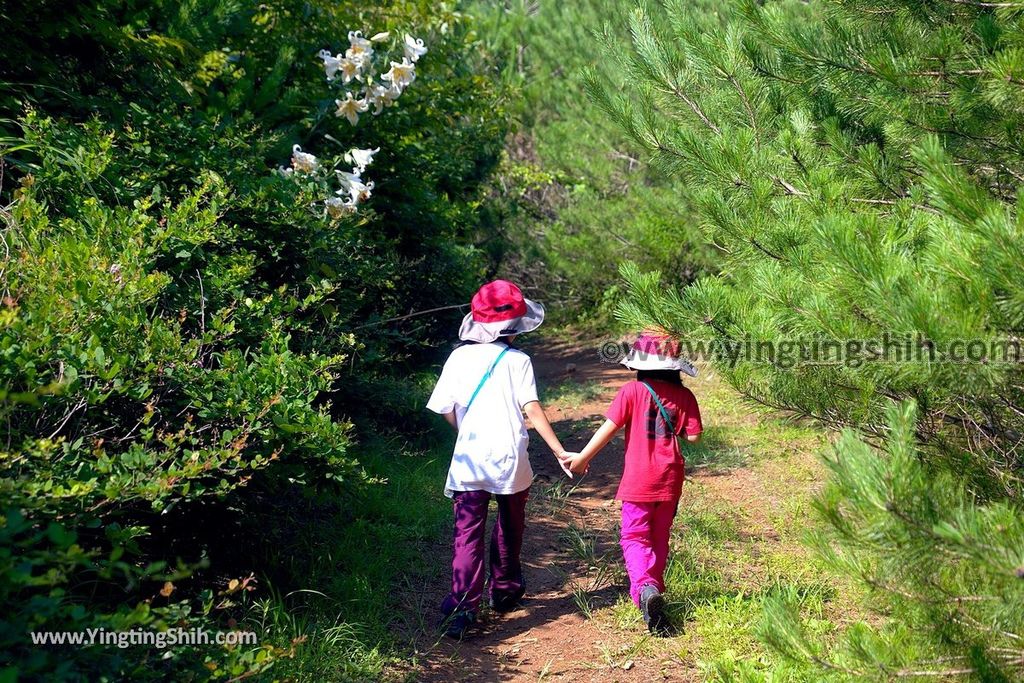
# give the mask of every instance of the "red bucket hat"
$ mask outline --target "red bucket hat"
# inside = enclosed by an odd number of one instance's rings
[[[525,298],[517,285],[505,280],[496,280],[482,286],[472,298],[471,311],[463,320],[459,334],[461,340],[488,343],[502,336],[509,336],[531,331],[539,327],[544,318],[544,306]]]
[[[697,370],[694,365],[684,358],[681,346],[679,342],[662,333],[647,331],[642,333],[634,343],[630,351],[621,362],[626,367],[636,370],[675,370],[683,372],[693,377],[697,377]]]

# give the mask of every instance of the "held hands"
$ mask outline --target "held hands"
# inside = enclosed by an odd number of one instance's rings
[[[565,473],[571,478],[575,475],[582,475],[587,473],[589,469],[589,459],[584,458],[580,453],[572,452],[563,452],[556,455],[560,465]]]
[[[571,479],[573,478],[573,474],[568,465],[572,456],[577,454],[564,451],[555,453],[556,458],[558,461],[559,465],[565,474]]]
[[[567,463],[571,472],[575,474],[584,475],[589,472],[589,465],[590,459],[581,454],[575,454],[570,463]]]

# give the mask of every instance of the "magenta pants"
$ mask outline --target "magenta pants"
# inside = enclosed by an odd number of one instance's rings
[[[484,541],[489,502],[492,494],[485,491],[454,492],[453,498],[454,516],[454,542],[452,566],[452,589],[442,604],[442,610],[447,616],[460,609],[476,613],[483,595],[484,579]],[[495,494],[498,510],[497,519],[491,535],[489,559],[490,569],[490,593],[493,600],[517,599],[526,591],[520,559],[525,523],[526,505],[529,489],[517,493],[505,495]]]
[[[630,582],[630,596],[639,607],[639,598],[642,588],[647,585],[654,585],[660,593],[665,591],[664,574],[668,556],[670,530],[677,510],[678,500],[651,502],[623,502],[621,513],[621,535],[620,542],[623,553],[626,571]]]

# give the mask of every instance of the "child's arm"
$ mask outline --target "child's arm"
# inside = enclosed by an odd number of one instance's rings
[[[543,408],[539,401],[530,401],[523,408],[524,412],[530,420],[533,426],[558,458],[561,460],[561,456],[566,452],[550,424],[547,418]]]
[[[595,433],[585,448],[580,451],[580,453],[569,462],[569,469],[574,473],[578,474],[587,472],[590,462],[597,454],[601,450],[610,442],[620,428],[615,422],[607,419]]]
[[[446,413],[442,413],[442,416],[448,423],[457,433],[458,429],[458,426],[456,414],[454,410]]]

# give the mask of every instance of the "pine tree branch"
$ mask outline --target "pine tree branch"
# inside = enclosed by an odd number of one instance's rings
[[[1024,418],[1024,410],[1012,403],[1004,396],[1000,395],[998,398],[1000,402],[1006,406],[1010,410],[1016,414],[1020,417]]]
[[[618,241],[625,246],[633,248],[637,248],[637,245],[618,233],[608,228],[607,232],[613,236]]]
[[[1019,640],[1020,638],[1018,635],[991,627],[968,615],[963,610],[958,608],[956,611],[960,616],[953,616],[951,617],[954,622],[963,626],[987,632],[993,635],[1007,637]]]
[[[865,672],[834,663],[824,659],[816,655],[812,655],[810,658],[813,662],[823,668],[835,671],[839,671],[852,676],[863,676]]]
[[[1024,4],[1016,3],[1009,3],[987,2],[976,0],[947,0],[951,3],[976,7],[993,8],[1024,8]]]
[[[972,667],[967,668],[938,670],[912,670],[904,669],[893,672],[893,676],[902,677],[945,677],[957,675],[968,675],[976,672],[976,669]]]
[[[799,197],[808,198],[812,196],[810,193],[798,189],[786,180],[779,177],[772,178],[785,189],[787,194]],[[847,197],[848,201],[858,203],[882,205],[897,205],[903,200],[895,200],[871,198]],[[923,204],[911,204],[912,208],[929,213],[933,215],[941,215],[941,212],[934,208]]]
[[[921,130],[938,135],[945,135],[962,138],[1008,154],[1016,154],[1016,151],[997,142],[993,138],[974,135],[969,134],[957,129],[931,127],[926,124],[909,118],[905,116],[898,116],[903,122],[921,129]],[[890,113],[897,117],[897,112],[890,109]],[[963,161],[974,161],[958,158]]]
[[[1022,636],[985,626],[964,611],[961,606],[966,602],[984,602],[1002,600],[997,596],[953,596],[944,588],[931,580],[926,580],[925,585],[929,586],[949,597],[941,600],[930,598],[920,593],[912,593],[884,582],[870,575],[862,574],[861,579],[867,585],[876,590],[901,596],[911,601],[934,605],[955,605],[955,610],[963,619],[953,617],[954,621],[973,629],[977,628],[989,631],[994,634],[1004,636],[1016,640],[1020,640]],[[1008,650],[1014,652],[1017,650]]]
[[[671,83],[665,83],[670,92],[687,104],[690,108],[701,120],[705,125],[717,135],[721,135],[721,131],[719,127],[712,122],[696,101],[687,96],[679,87]]]
[[[805,191],[799,190],[790,183],[779,177],[772,178],[786,190],[787,194],[800,197],[810,197],[811,195]]]
[[[433,308],[416,312],[392,318],[371,322],[351,328],[353,331],[365,328],[404,320],[442,311],[465,308],[469,305],[464,303]]]
[[[897,588],[867,575],[861,574],[861,578],[865,584],[874,589],[884,592],[891,593],[895,595],[899,595],[912,601],[918,601],[922,600],[922,596]]]
[[[953,618],[956,622],[974,629],[983,630],[994,635],[1001,636],[1017,641],[1023,641],[1024,637],[1015,633],[1001,630],[984,624],[966,612],[963,608],[962,603],[959,599],[960,596],[954,596],[942,586],[938,584],[933,580],[929,580],[927,584],[946,596],[950,596],[948,602],[955,605],[955,611],[959,618],[955,616]],[[928,602],[924,597],[918,597],[923,602]]]
[[[951,71],[934,70],[930,71],[918,71],[908,72],[908,75],[913,76],[924,76],[945,78],[949,76],[978,76],[982,75],[986,72],[981,69],[968,69],[970,70]]]
[[[946,677],[960,675],[969,675],[977,672],[977,668],[969,667],[964,668],[935,670],[926,670],[902,669],[892,673],[898,677]],[[1024,666],[1024,654],[1012,650],[1002,657],[1004,664],[1013,667],[1019,667]],[[939,663],[945,661],[963,661],[968,657],[948,657],[921,663],[924,664]]]
[[[884,205],[898,205],[901,200],[894,200],[852,197],[848,199],[853,202],[860,203]],[[932,207],[921,204],[911,204],[912,208],[934,215],[942,215],[940,211]]]
[[[954,596],[950,592],[930,578],[924,581],[924,585],[930,587],[947,596],[945,600],[938,600],[919,593],[913,593],[903,590],[867,575],[861,575],[862,580],[874,589],[902,596],[909,601],[933,605],[952,604],[955,614],[950,615],[952,621],[971,630],[981,630],[996,636],[1006,637],[1018,641],[1022,639],[1020,635],[995,628],[981,622],[963,610],[964,603],[1000,600],[997,596]],[[1024,652],[1010,648],[991,648],[991,651],[1007,653],[1002,657],[1011,665],[1024,667]],[[945,675],[949,672],[937,672],[931,673],[909,669],[904,669],[893,674],[902,677],[938,675]],[[945,661],[958,661],[966,658],[960,657],[949,657],[918,663],[929,664]],[[906,523],[907,519],[890,508],[888,510]],[[911,522],[912,527],[922,530],[920,525]],[[1019,657],[1019,661],[1012,661]]]
[[[923,94],[899,84],[873,68],[861,59],[864,66],[860,67],[836,61],[808,51],[801,51],[800,54],[809,62],[819,65],[866,76],[889,83],[897,88],[905,94],[916,95]],[[957,130],[944,130],[931,128],[925,124],[908,118],[890,110],[894,116],[898,116],[905,122],[928,132],[940,134],[956,135],[991,147],[1007,153],[1015,152],[989,138],[973,136]],[[1024,8],[1024,4],[1008,3],[993,3],[975,2],[971,0],[950,0],[948,1],[985,7],[1017,7]],[[879,104],[863,98],[856,98],[868,105]],[[772,74],[774,78],[784,80],[776,74]]]
[[[704,317],[703,323],[719,334],[724,337],[728,337],[728,336],[724,328],[712,317]]]
[[[810,410],[804,407],[795,407],[771,401],[761,396],[756,395],[744,388],[733,386],[739,394],[745,398],[757,404],[796,416],[809,418],[837,430],[847,425],[841,418],[835,417],[828,417],[823,414],[817,414]]]
[[[774,253],[766,248],[760,244],[756,238],[750,237],[748,241],[751,244],[763,253],[773,259],[777,261],[782,261],[785,259],[783,257]]]
[[[804,86],[805,82],[795,79],[787,78],[775,72],[771,71],[755,63],[752,67],[753,72],[766,78],[794,85]]]
[[[760,147],[760,132],[758,128],[754,111],[751,103],[746,93],[734,75],[728,74],[728,81],[733,85],[740,97],[748,116],[750,128],[754,134],[756,145]]]

